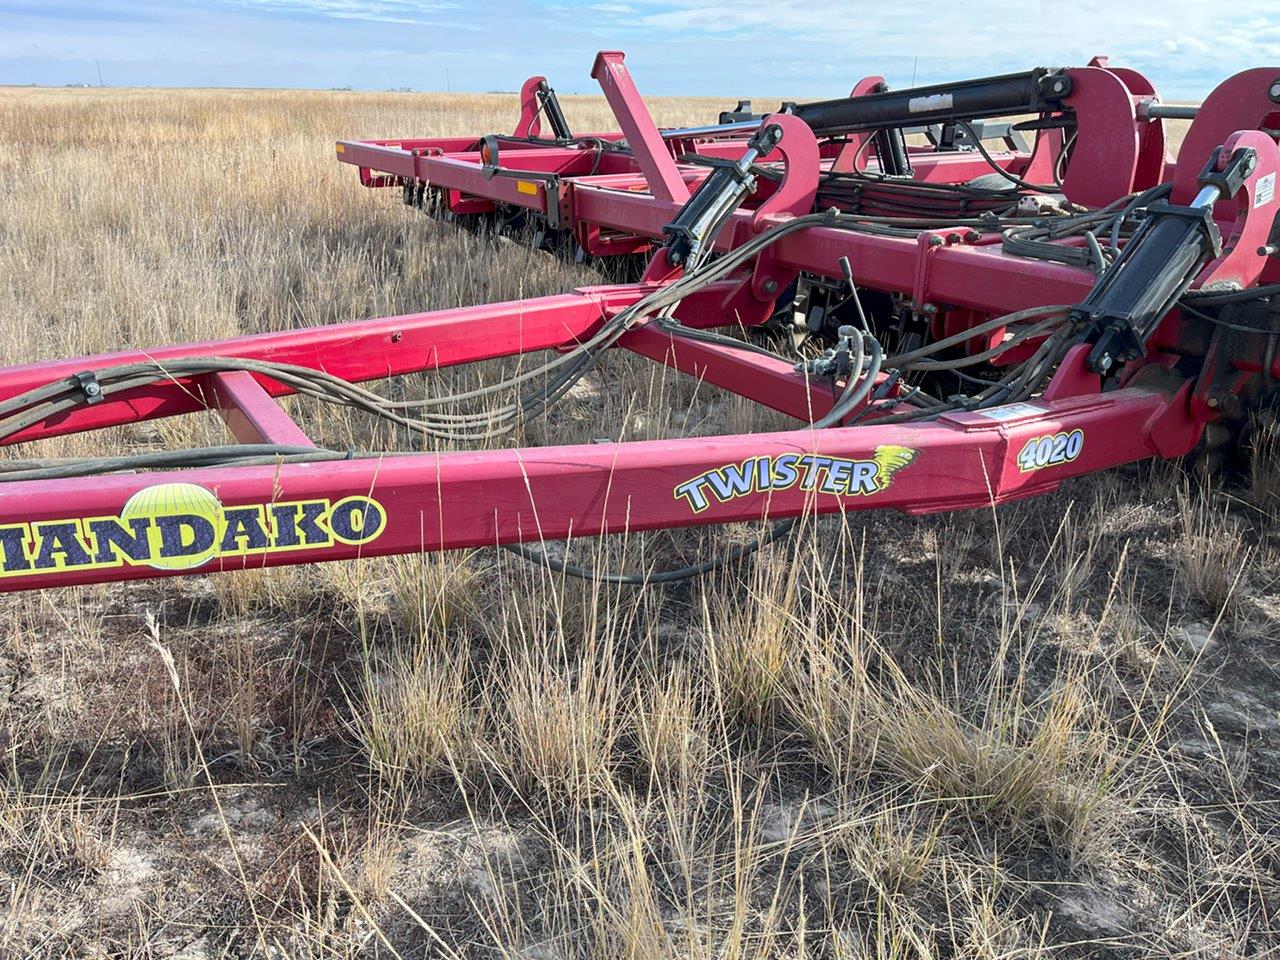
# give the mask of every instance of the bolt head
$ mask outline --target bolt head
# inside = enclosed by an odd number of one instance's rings
[[[766,279],[762,285],[763,290],[767,293],[772,294],[778,290],[779,285],[777,281],[773,279]]]
[[[1280,78],[1278,78],[1269,85],[1268,94],[1269,98],[1274,102],[1280,103]]]
[[[1210,408],[1217,409],[1220,405],[1220,400],[1216,397],[1209,397],[1207,400],[1207,404]]]

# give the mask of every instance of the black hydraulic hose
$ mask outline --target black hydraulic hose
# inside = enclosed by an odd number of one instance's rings
[[[976,149],[995,173],[1021,189],[1033,192],[1044,193],[1053,193],[1061,190],[1061,182],[1050,185],[1039,185],[1033,184],[1009,172],[999,165],[986,148],[981,139],[968,121],[962,121],[959,125],[966,130],[972,140]]]
[[[1188,304],[1185,300],[1177,305],[1180,310],[1200,320],[1237,332],[1253,334],[1270,338],[1280,337],[1280,329],[1271,330],[1246,324],[1237,323],[1204,313]]]
[[[16,460],[0,461],[0,482],[72,478],[143,469],[170,469],[174,468],[327,461],[346,458],[347,454],[327,449],[302,446],[264,444],[237,444],[175,451],[156,451],[116,457],[79,459],[66,461],[46,460]]]
[[[1246,289],[1227,291],[1190,291],[1183,294],[1182,300],[1199,307],[1214,307],[1280,295],[1280,282]]]

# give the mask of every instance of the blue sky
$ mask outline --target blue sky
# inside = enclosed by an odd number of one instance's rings
[[[883,73],[894,86],[967,77],[1047,65],[1082,64],[1097,52],[1147,73],[1166,98],[1201,97],[1217,81],[1243,68],[1280,62],[1280,0],[1126,2],[1122,0],[1020,0],[877,0],[873,3],[827,0],[613,0],[581,3],[568,0],[227,0],[44,0],[0,0],[0,83],[98,83],[97,60],[107,85],[330,87],[513,90],[532,72],[544,73],[563,92],[596,92],[588,73],[596,49],[624,49],[642,91],[651,94],[764,95],[804,98],[841,95],[863,74]]]

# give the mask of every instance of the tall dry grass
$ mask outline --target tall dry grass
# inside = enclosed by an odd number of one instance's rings
[[[1277,854],[1274,645],[1279,565],[1267,460],[1255,469],[1257,495],[1189,486],[1175,471],[1120,471],[1031,503],[940,519],[854,513],[807,524],[798,536],[712,578],[650,592],[565,579],[488,550],[7,597],[0,669],[0,955],[26,956],[666,958],[855,958],[1265,955],[1276,948]],[[430,222],[386,192],[364,191],[331,152],[336,137],[477,132],[511,125],[513,98],[354,93],[0,90],[0,317],[10,360],[18,361],[551,293],[594,280],[590,270]],[[560,410],[519,437],[524,443],[759,429],[784,421],[632,357],[609,357]],[[574,559],[611,567],[721,550],[750,529],[584,541]],[[193,443],[222,429],[212,418],[192,418],[45,445],[61,454],[129,445]],[[323,442],[407,447],[414,441],[355,417],[291,401],[291,411]],[[720,103],[657,101],[664,122],[705,121]],[[602,101],[568,99],[575,127],[603,125]]]

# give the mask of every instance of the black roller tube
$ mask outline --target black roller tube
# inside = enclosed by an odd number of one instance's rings
[[[793,112],[820,136],[830,136],[863,130],[974,119],[1024,113],[1038,113],[1060,108],[1062,99],[1070,94],[1073,82],[1064,72],[1047,68],[1037,68],[1026,72],[832,100],[794,105]]]

